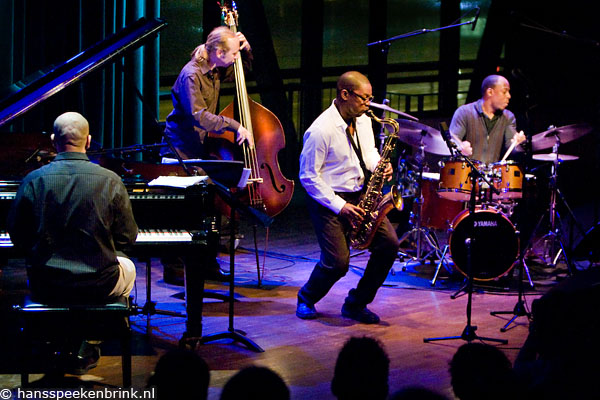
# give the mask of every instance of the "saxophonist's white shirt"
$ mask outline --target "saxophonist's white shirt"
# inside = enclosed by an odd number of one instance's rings
[[[300,156],[300,171],[299,176],[301,183],[309,195],[318,202],[338,215],[343,206],[347,202],[334,192],[355,192],[360,191],[364,183],[364,175],[358,158],[346,134],[347,124],[342,118],[333,101],[331,106],[324,111],[311,125],[305,133],[303,149]],[[375,144],[372,126],[372,121],[366,114],[356,118],[356,130],[355,137],[358,136],[363,159],[368,170],[373,171],[378,163],[380,157]]]

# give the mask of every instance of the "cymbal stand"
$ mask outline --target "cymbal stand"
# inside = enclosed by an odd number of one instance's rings
[[[426,131],[422,131],[419,146],[419,153],[417,157],[419,171],[419,175],[417,189],[415,195],[415,201],[417,205],[417,212],[416,218],[413,219],[415,223],[412,229],[404,234],[399,240],[399,243],[401,243],[411,236],[416,238],[416,243],[417,247],[415,256],[413,257],[413,261],[418,261],[421,263],[434,252],[440,260],[443,257],[439,247],[437,239],[428,229],[422,226],[422,212],[424,199],[422,193],[422,186],[423,162],[425,157],[424,150],[425,146],[423,142],[423,136],[426,135]],[[425,256],[423,256],[422,249],[422,239],[424,238],[431,249]]]
[[[425,338],[422,340],[426,343],[436,341],[460,339],[470,342],[474,340],[492,341],[503,344],[507,344],[509,340],[485,337],[481,337],[476,334],[477,326],[471,325],[473,281],[474,276],[472,262],[472,247],[476,242],[476,238],[470,237],[465,240],[466,252],[467,256],[466,267],[467,281],[466,290],[468,297],[466,310],[467,318],[467,323],[461,335],[453,336],[430,338]],[[470,177],[474,183],[478,177],[487,182],[487,178],[483,176],[470,159],[462,154],[458,148],[454,151],[461,156],[471,167]],[[472,185],[469,206],[469,212],[474,214],[476,207],[476,194],[475,185]],[[500,192],[491,185],[492,190]]]
[[[451,268],[449,267],[447,263],[446,256],[448,254],[449,250],[449,245],[445,245],[442,250],[439,259],[434,275],[431,281],[431,286],[435,286],[435,284],[437,280],[438,275],[442,265],[446,268],[447,271],[451,272]]]
[[[560,215],[557,209],[557,199],[560,198],[570,215],[573,221],[581,232],[585,232],[576,219],[572,211],[558,187],[558,168],[560,164],[559,153],[560,139],[557,134],[555,144],[551,153],[555,155],[551,166],[550,185],[550,203],[547,211],[548,215],[550,228],[548,232],[531,246],[528,250],[535,254],[548,266],[555,267],[562,255],[568,268],[569,274],[573,274],[572,266],[561,237],[561,231],[560,227],[562,223]],[[537,254],[535,250],[540,243],[543,243],[543,254]],[[540,219],[534,230],[535,235],[546,215],[544,214]],[[557,225],[557,218],[559,223]]]

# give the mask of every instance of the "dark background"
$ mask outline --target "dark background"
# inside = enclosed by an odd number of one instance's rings
[[[566,162],[559,167],[559,186],[584,231],[594,225],[600,216],[597,194],[599,184],[598,143],[600,36],[593,2],[576,0],[565,3],[491,0],[478,2],[443,1],[279,1],[239,0],[241,27],[254,45],[256,62],[249,80],[250,92],[277,115],[284,125],[287,144],[280,161],[287,176],[295,179],[303,129],[329,102],[326,90],[340,73],[349,69],[358,69],[368,74],[377,89],[432,92],[438,98],[429,109],[417,109],[414,114],[433,127],[439,119],[449,121],[456,106],[478,98],[481,78],[492,73],[504,74],[512,84],[512,99],[509,108],[516,114],[519,126],[530,136],[554,126],[588,122],[595,129],[589,134],[560,148],[561,153],[577,155],[580,160]],[[0,56],[0,83],[2,98],[10,92],[9,87],[36,73],[41,74],[140,17],[164,17],[168,25],[158,40],[122,60],[124,73],[113,65],[88,77],[0,128],[2,132],[24,133],[49,131],[56,115],[68,109],[81,111],[91,123],[93,134],[99,145],[106,148],[153,142],[161,134],[153,118],[161,119],[160,104],[169,104],[168,89],[179,67],[186,63],[189,53],[219,21],[218,9],[213,2],[197,1],[139,0],[127,2],[98,0],[48,2],[40,0],[11,0],[0,4],[2,43]],[[366,43],[423,28],[434,28],[451,23],[477,6],[482,7],[476,30],[468,26],[394,42],[386,59],[367,50]],[[538,213],[543,212],[547,202],[549,163],[532,162],[527,164],[538,176],[535,188]],[[132,81],[141,90],[150,112],[145,111],[131,89]],[[570,219],[568,210],[561,206],[561,214],[566,220]]]

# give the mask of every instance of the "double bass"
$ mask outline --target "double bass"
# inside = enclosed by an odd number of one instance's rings
[[[272,217],[284,210],[291,200],[294,188],[294,181],[286,178],[280,171],[277,155],[285,146],[285,139],[281,122],[271,111],[248,97],[242,60],[239,56],[233,64],[236,87],[236,99],[219,114],[233,119],[236,107],[239,114],[239,122],[253,135],[254,147],[245,142],[241,145],[241,155],[238,147],[235,143],[235,134],[229,132],[221,135],[208,132],[208,139],[214,142],[209,145],[211,154],[214,158],[233,160],[243,157],[244,167],[250,170],[247,188],[247,197],[248,205],[261,211]],[[222,6],[223,21],[233,32],[237,32],[238,16],[234,1],[231,6]]]

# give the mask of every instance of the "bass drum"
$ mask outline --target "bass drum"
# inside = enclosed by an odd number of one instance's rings
[[[467,247],[465,242],[467,238],[472,238],[471,245],[471,269],[474,280],[485,281],[494,280],[508,273],[515,265],[518,257],[519,245],[519,239],[514,226],[508,218],[501,212],[491,209],[476,209],[474,213],[464,210],[453,220],[449,241],[450,254],[458,271],[467,277],[468,261]]]

